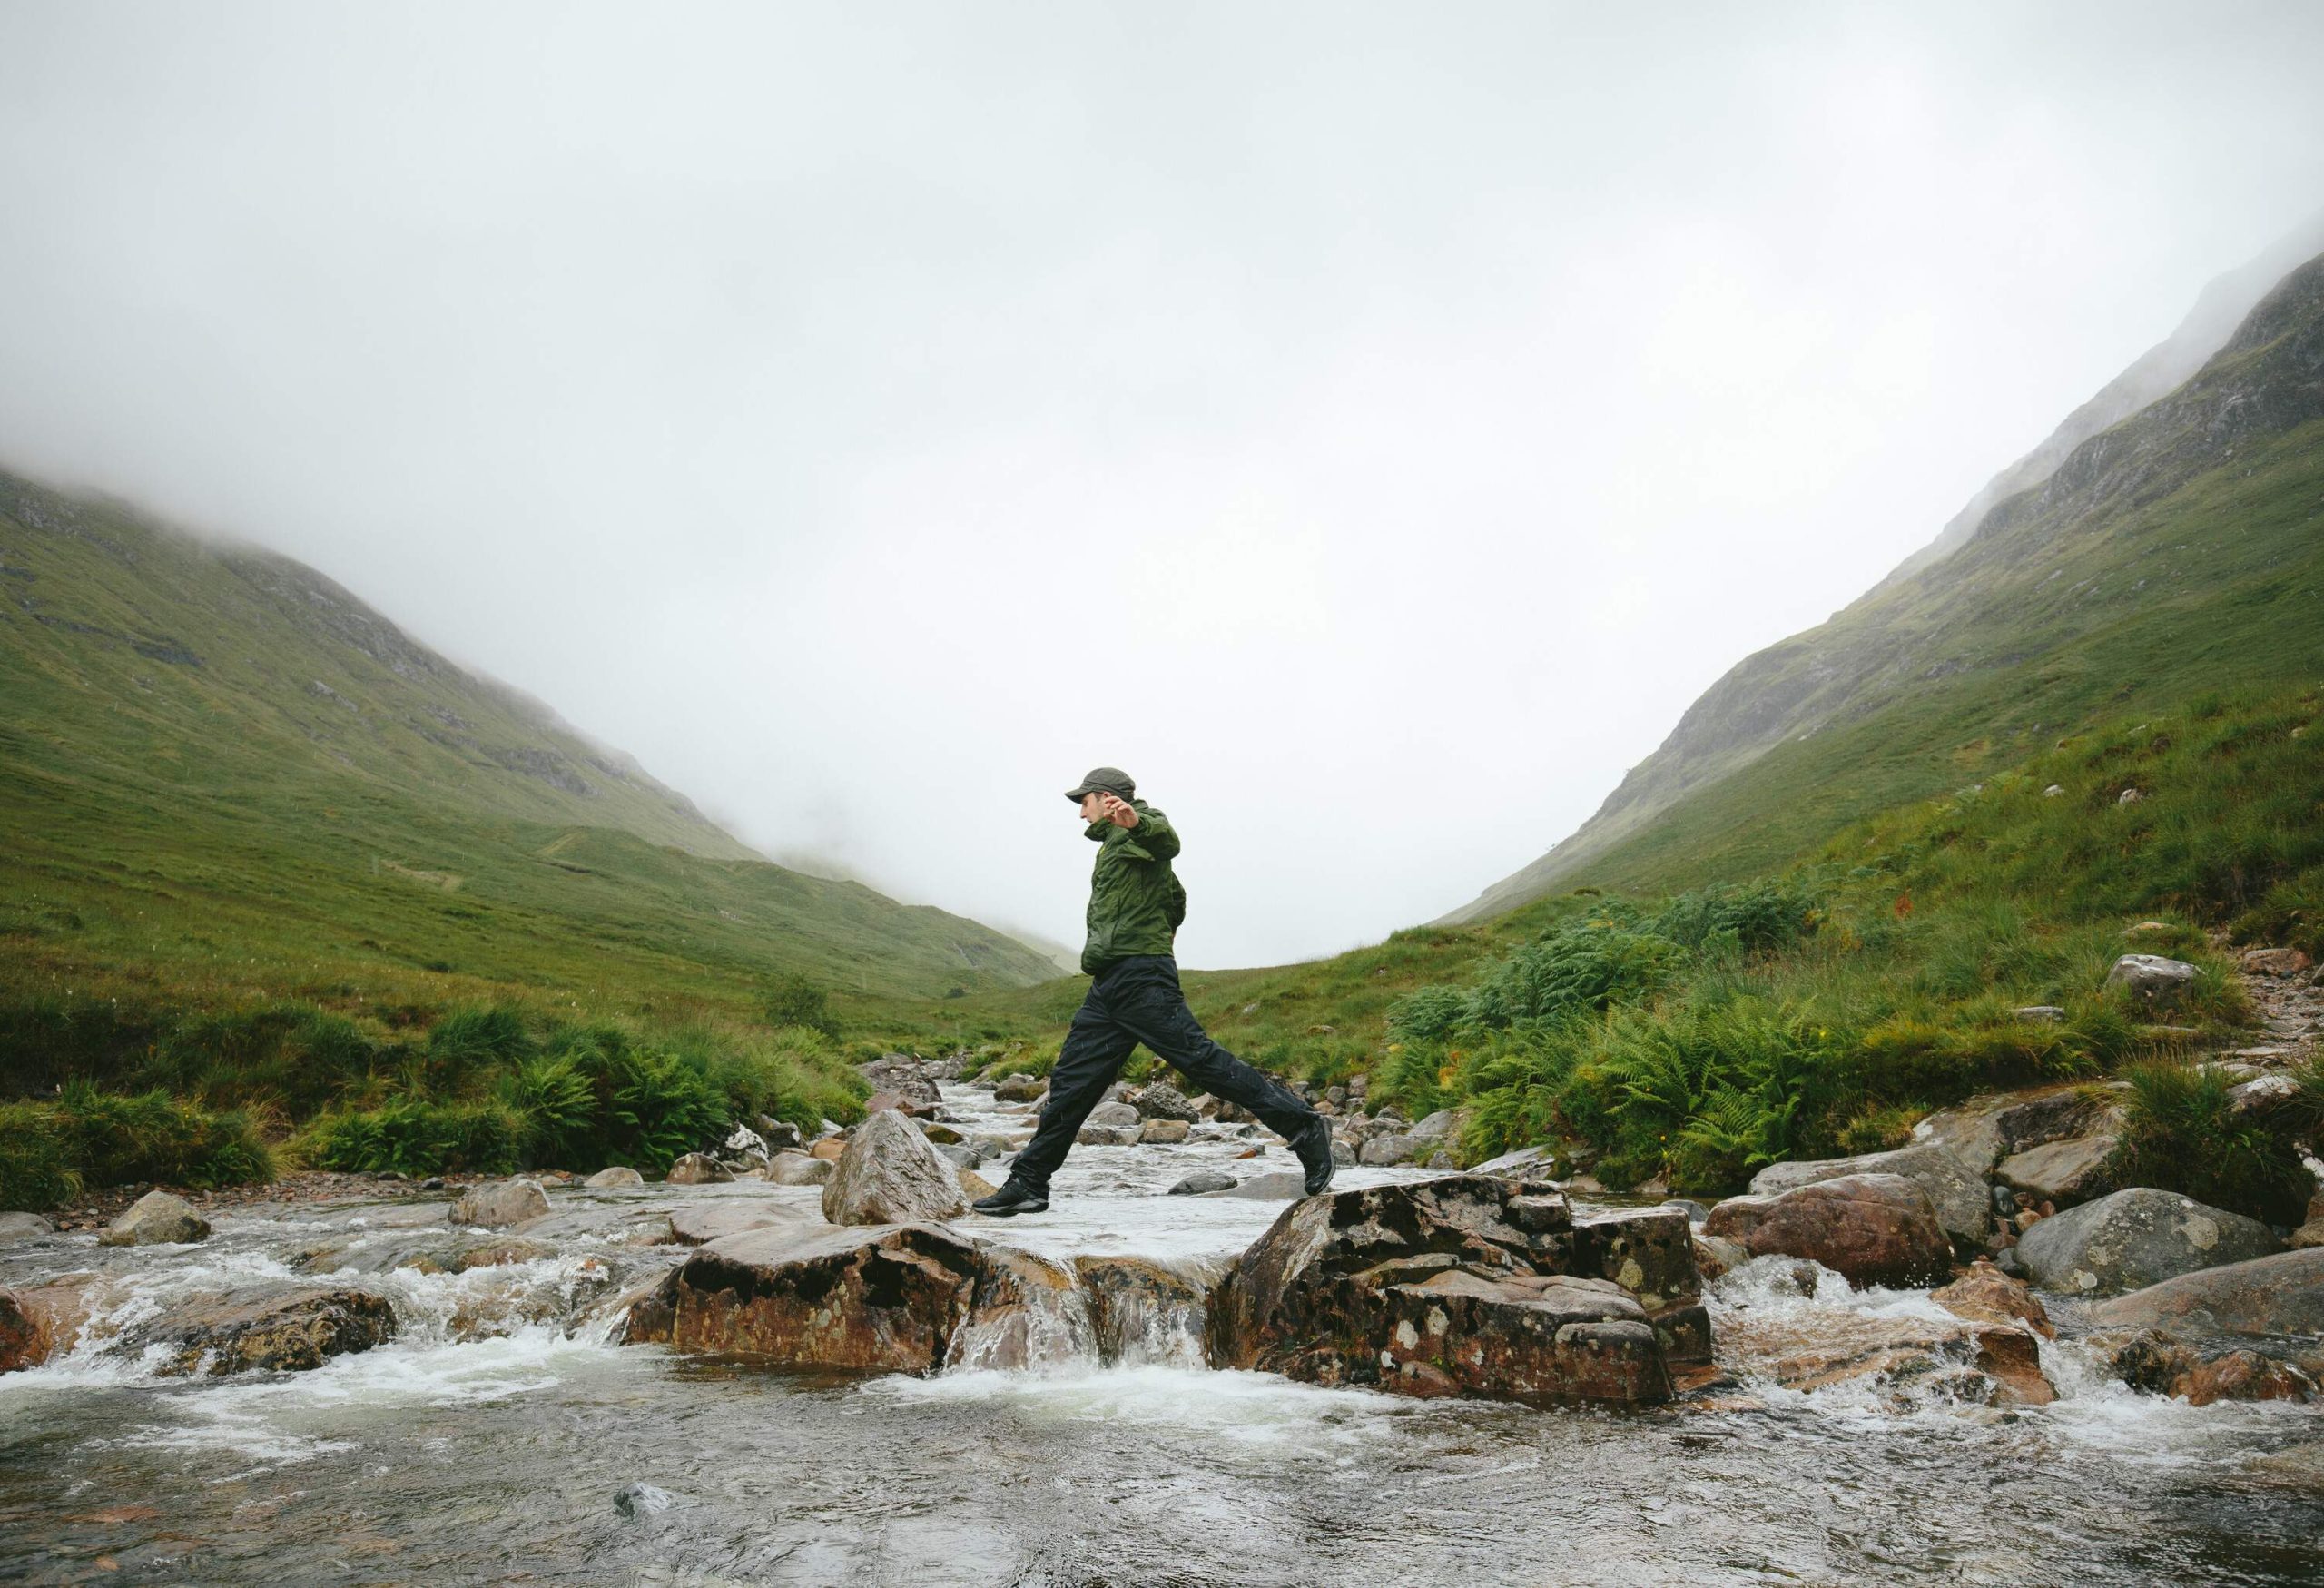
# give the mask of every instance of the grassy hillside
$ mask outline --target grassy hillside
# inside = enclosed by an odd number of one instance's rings
[[[1581,882],[1649,889],[1754,874],[1814,843],[1834,825],[2014,764],[2061,734],[2122,707],[2166,709],[2203,689],[2324,676],[2324,259],[2300,266],[2263,299],[2221,350],[2177,390],[2069,450],[2044,480],[1994,505],[1958,551],[1882,585],[1827,623],[1750,657],[1717,684],[1574,836],[1450,919],[1474,920]]]
[[[1038,953],[976,922],[765,863],[619,754],[592,744],[535,705],[432,654],[310,569],[263,552],[215,547],[153,526],[123,508],[76,501],[0,475],[0,817],[12,837],[0,863],[0,995],[118,999],[197,1009],[287,996],[342,1007],[438,1006],[500,996],[572,1012],[758,1014],[773,980],[803,975],[840,997],[930,995],[1040,980],[1054,972]]]

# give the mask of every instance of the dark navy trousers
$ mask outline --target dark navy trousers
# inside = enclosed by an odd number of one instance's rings
[[[1173,955],[1133,955],[1112,962],[1097,972],[1082,1007],[1076,1012],[1054,1068],[1037,1134],[1011,1164],[1009,1179],[1027,1189],[1046,1193],[1050,1177],[1066,1158],[1087,1118],[1118,1078],[1130,1052],[1140,1043],[1187,1079],[1196,1089],[1246,1109],[1273,1130],[1289,1139],[1318,1117],[1308,1105],[1282,1083],[1232,1054],[1206,1033],[1184,1000]]]

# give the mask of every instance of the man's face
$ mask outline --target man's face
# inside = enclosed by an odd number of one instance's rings
[[[1083,796],[1080,805],[1080,815],[1085,824],[1093,824],[1105,819],[1104,797],[1100,792],[1093,791]]]

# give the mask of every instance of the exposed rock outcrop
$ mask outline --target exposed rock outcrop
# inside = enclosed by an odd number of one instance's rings
[[[1665,1348],[1639,1295],[1583,1271],[1582,1263],[1661,1264],[1671,1243],[1660,1228],[1630,1241],[1609,1222],[1579,1239],[1569,1204],[1556,1187],[1481,1176],[1450,1176],[1428,1181],[1308,1198],[1294,1205],[1234,1267],[1215,1297],[1209,1319],[1212,1360],[1219,1365],[1275,1371],[1316,1383],[1373,1385],[1413,1395],[1475,1395],[1539,1403],[1581,1401],[1653,1404],[1671,1394]],[[1659,1296],[1668,1311],[1694,1302],[1691,1284],[1683,1297]],[[1691,1251],[1679,1240],[1678,1257],[1691,1276]]]

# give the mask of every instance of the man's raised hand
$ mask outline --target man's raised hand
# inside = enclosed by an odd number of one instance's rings
[[[1110,793],[1100,792],[1099,796],[1102,817],[1125,829],[1135,828],[1139,815],[1134,806]]]

